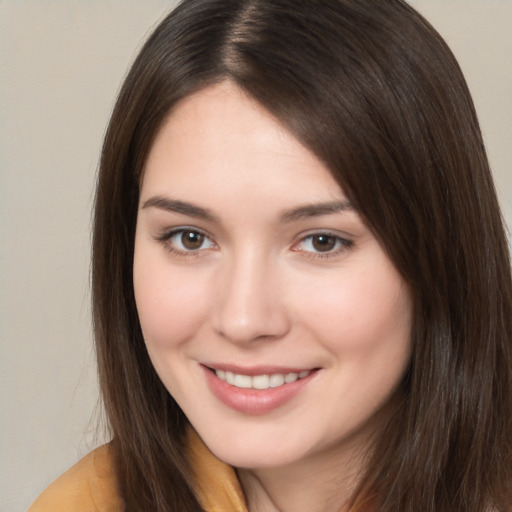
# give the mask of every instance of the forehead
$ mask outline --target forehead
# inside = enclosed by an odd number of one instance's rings
[[[290,195],[294,195],[296,199],[310,202],[316,200],[337,200],[343,195],[339,186],[323,163],[291,134],[280,122],[254,100],[234,85],[226,82],[204,89],[183,99],[172,111],[161,128],[150,151],[144,170],[143,192],[150,193],[184,193],[197,195],[203,192],[224,192],[234,194],[269,194],[273,188],[283,201]]]

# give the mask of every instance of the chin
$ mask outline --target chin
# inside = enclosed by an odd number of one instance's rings
[[[308,454],[315,451],[315,443],[307,436],[303,439],[290,437],[290,435],[275,433],[251,433],[246,431],[244,434],[232,433],[227,429],[219,429],[219,432],[205,432],[197,431],[209,449],[217,458],[234,467],[252,469],[281,467],[296,463],[308,456]]]
[[[301,459],[306,454],[300,453],[282,453],[276,454],[275,452],[250,449],[235,452],[231,449],[226,449],[222,447],[217,451],[214,447],[210,449],[214,454],[218,458],[231,466],[239,468],[254,469],[275,468],[287,466]]]

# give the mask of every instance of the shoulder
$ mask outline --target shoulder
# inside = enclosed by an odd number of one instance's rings
[[[111,449],[108,445],[103,445],[84,457],[45,489],[28,510],[30,512],[122,512],[124,507],[117,488]]]

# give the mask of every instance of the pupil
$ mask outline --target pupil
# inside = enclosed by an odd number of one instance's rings
[[[185,248],[190,250],[194,250],[198,249],[202,246],[204,239],[204,235],[196,232],[191,231],[187,231],[182,234],[182,243]]]
[[[336,241],[335,237],[328,235],[315,235],[312,242],[315,249],[320,252],[327,252],[331,250],[335,247]]]

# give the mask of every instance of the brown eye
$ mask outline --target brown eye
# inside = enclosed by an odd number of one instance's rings
[[[311,242],[312,246],[316,251],[321,252],[327,252],[331,251],[335,248],[337,244],[339,239],[334,236],[326,234],[321,234],[317,235],[313,235],[311,238]]]
[[[183,254],[192,253],[198,253],[204,250],[215,248],[214,242],[204,233],[198,230],[181,228],[173,231],[169,234],[165,235],[160,239],[171,252]]]
[[[193,251],[193,250],[197,250],[201,248],[204,242],[205,238],[204,234],[194,231],[183,231],[181,235],[181,243],[185,249]]]
[[[343,252],[352,248],[353,246],[353,241],[327,232],[317,232],[304,237],[293,249],[302,252],[309,257],[327,257],[340,255]]]

